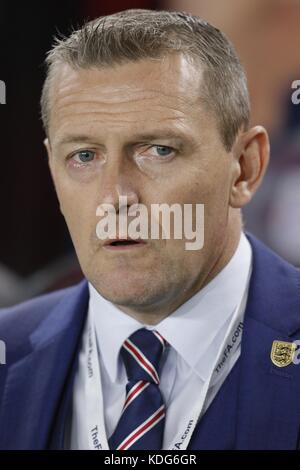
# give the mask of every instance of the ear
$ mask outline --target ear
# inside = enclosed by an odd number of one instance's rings
[[[265,129],[261,126],[256,126],[241,134],[234,145],[233,152],[233,178],[230,197],[230,206],[233,208],[241,208],[247,204],[252,198],[262,181],[268,165],[269,159],[270,148],[268,135]]]

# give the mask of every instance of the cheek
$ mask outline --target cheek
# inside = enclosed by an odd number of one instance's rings
[[[96,208],[93,196],[91,192],[83,189],[78,189],[66,184],[62,181],[58,181],[56,186],[57,194],[60,203],[61,211],[64,217],[74,243],[79,243],[88,240],[93,229],[95,230],[97,221],[96,216]]]
[[[196,259],[199,259],[205,255],[205,246],[213,244],[214,236],[218,233],[223,233],[227,222],[229,205],[230,183],[230,179],[229,166],[225,165],[220,166],[210,167],[205,173],[199,171],[190,181],[182,192],[181,197],[183,203],[201,204],[204,206],[204,232],[202,232],[204,239],[204,245],[203,250],[192,252],[192,259],[190,259],[191,266]],[[193,230],[198,225],[200,231],[203,227],[197,224],[200,215],[196,221],[196,211],[193,207]],[[189,259],[189,254],[186,258]]]
[[[227,156],[216,152],[218,158],[213,155],[202,160],[195,158],[179,172],[165,185],[165,192],[172,201],[182,203],[202,203],[213,207],[217,202],[225,199],[229,192],[230,180],[230,170]],[[162,190],[160,189],[158,193]]]
[[[193,188],[193,197],[206,205],[208,210],[218,210],[218,209],[228,205],[229,201],[230,183],[230,175],[228,166],[220,165],[221,166],[209,169],[205,175],[203,175],[194,181]]]

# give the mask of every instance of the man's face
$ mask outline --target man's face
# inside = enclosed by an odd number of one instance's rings
[[[50,165],[61,208],[67,223],[82,269],[86,277],[102,295],[113,303],[140,311],[179,303],[201,284],[216,263],[222,252],[228,231],[229,199],[234,167],[232,154],[224,149],[215,118],[200,100],[201,78],[200,72],[181,55],[171,55],[163,60],[146,60],[100,69],[74,70],[65,64],[58,72],[51,95],[51,109],[48,151]],[[127,249],[108,249],[96,235],[96,226],[99,221],[95,211],[101,203],[113,203],[117,208],[119,195],[128,196],[128,204],[139,203],[150,209],[151,204],[204,204],[205,218],[204,249],[189,251],[185,249],[186,238],[149,240],[144,245],[133,245]]]

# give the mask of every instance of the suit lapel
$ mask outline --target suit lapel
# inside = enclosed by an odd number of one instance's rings
[[[246,310],[240,361],[241,372],[237,408],[237,422],[236,449],[297,449],[299,430],[300,402],[299,398],[300,388],[300,367],[292,363],[285,367],[278,367],[272,363],[270,356],[273,340],[280,340],[290,342],[300,338],[300,312],[299,273],[294,269],[270,252],[252,237],[248,235],[253,249],[253,272],[249,292],[249,297]]]
[[[294,364],[281,368],[273,365],[270,356],[273,340],[281,340],[291,342],[291,338],[277,331],[260,324],[252,318],[248,318],[245,323],[240,367],[241,371],[237,407],[237,418],[236,449],[263,449],[267,450],[288,449],[296,449],[299,432],[300,400],[299,402],[300,382],[300,367]]]
[[[30,338],[32,348],[28,355],[11,365],[8,370],[3,394],[0,420],[1,426],[5,426],[5,431],[1,433],[0,442],[0,449],[42,449],[46,447],[62,395],[66,386],[69,371],[75,357],[80,340],[88,305],[88,290],[86,280],[69,294],[65,296],[33,333]]]

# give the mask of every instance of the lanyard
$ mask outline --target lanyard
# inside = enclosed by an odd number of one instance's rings
[[[172,441],[167,450],[186,450],[188,446],[194,430],[199,420],[208,406],[206,400],[209,388],[217,383],[219,388],[227,376],[230,369],[239,357],[242,334],[243,323],[243,319],[247,296],[246,291],[240,303],[237,307],[232,317],[208,378],[205,382],[199,395],[199,399],[191,410],[187,410],[186,417],[180,422],[179,429],[181,430]],[[89,308],[87,321],[83,339],[83,362],[84,384],[84,399],[86,426],[88,434],[89,450],[109,450],[108,442],[105,429],[101,375],[96,336],[93,315],[93,309]]]
[[[85,344],[84,357],[85,385],[84,390],[85,398],[84,403],[86,407],[86,412],[88,436],[89,448],[91,450],[109,450],[109,447],[105,429],[103,403],[102,386],[101,381],[100,364],[99,364],[97,347],[95,329],[93,320],[92,309],[89,309],[89,313],[88,317],[84,343]]]

